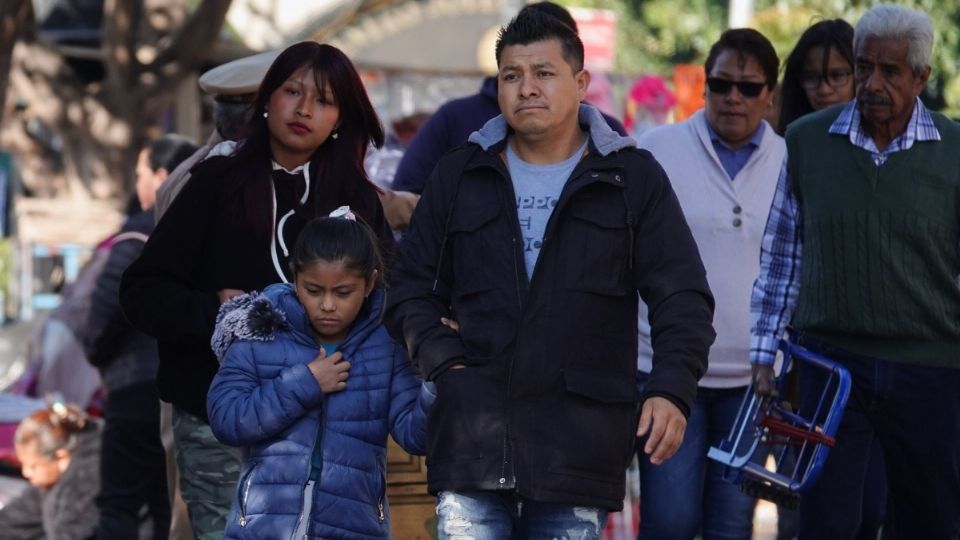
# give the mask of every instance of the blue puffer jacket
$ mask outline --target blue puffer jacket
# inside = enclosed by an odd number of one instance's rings
[[[301,517],[303,493],[311,467],[311,457],[320,428],[323,464],[315,489],[307,537],[329,539],[390,538],[389,511],[385,496],[386,441],[388,432],[408,453],[424,453],[426,416],[434,396],[420,381],[402,346],[390,338],[380,322],[384,293],[378,289],[369,298],[345,341],[337,348],[352,365],[346,390],[325,396],[307,366],[320,352],[304,310],[291,285],[280,284],[231,300],[221,311],[212,345],[223,363],[208,392],[208,411],[211,428],[218,439],[225,444],[248,447],[225,535],[229,539],[291,539]]]

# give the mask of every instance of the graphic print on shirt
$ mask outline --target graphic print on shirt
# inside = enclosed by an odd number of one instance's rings
[[[549,164],[533,164],[523,161],[513,150],[512,146],[508,144],[506,151],[507,161],[516,196],[517,212],[520,229],[523,236],[524,258],[528,278],[532,278],[535,265],[542,247],[546,225],[559,199],[563,187],[586,150],[587,141],[567,159],[561,162]]]

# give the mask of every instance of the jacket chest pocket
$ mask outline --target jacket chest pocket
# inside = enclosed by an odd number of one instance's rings
[[[453,271],[456,281],[453,288],[455,296],[462,297],[490,290],[493,286],[491,268],[496,266],[491,258],[502,252],[502,246],[498,251],[495,239],[503,236],[497,234],[497,218],[500,213],[499,205],[483,204],[471,204],[461,199],[458,203],[450,224],[448,241],[450,245]]]
[[[611,296],[626,295],[628,282],[628,267],[631,250],[632,229],[628,223],[627,210],[622,188],[600,184],[590,187],[587,192],[570,203],[568,221],[562,242],[567,259],[562,262],[567,266],[565,281],[566,288]]]

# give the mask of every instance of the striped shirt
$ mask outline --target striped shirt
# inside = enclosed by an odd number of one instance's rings
[[[788,155],[783,162],[761,245],[760,273],[754,284],[751,300],[751,340],[750,359],[754,364],[773,365],[779,339],[792,315],[797,300],[802,257],[803,220],[800,206],[793,193],[787,166]],[[882,151],[878,150],[874,141],[862,128],[861,116],[855,99],[849,103],[827,131],[835,135],[846,135],[855,147],[868,151],[877,167],[883,165],[892,153],[910,149],[916,141],[940,141],[941,137],[928,111],[917,97],[913,112],[904,132],[899,135]]]

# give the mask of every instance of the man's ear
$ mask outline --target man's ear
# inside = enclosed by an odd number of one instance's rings
[[[160,184],[168,178],[169,174],[166,168],[162,167],[155,171],[155,178],[158,185]]]
[[[578,96],[580,101],[583,101],[587,93],[591,79],[590,72],[585,68],[575,75],[578,87]]]

